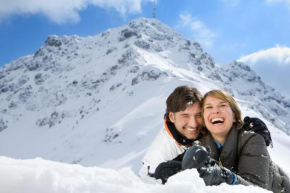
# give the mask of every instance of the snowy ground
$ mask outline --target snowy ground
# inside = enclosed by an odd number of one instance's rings
[[[4,157],[0,157],[0,192],[3,193],[91,193],[95,192],[100,193],[149,193],[174,193],[178,192],[195,193],[231,193],[233,192],[242,193],[246,192],[251,193],[264,193],[269,191],[256,187],[250,186],[248,187],[240,185],[231,186],[224,184],[218,186],[206,187],[202,179],[200,179],[196,170],[187,170],[171,177],[166,185],[162,185],[160,181],[153,180],[144,182],[137,176],[133,172],[130,168],[124,168],[120,170],[106,169],[98,167],[86,167],[49,161],[38,158],[30,160],[20,160]]]
[[[290,136],[280,130],[287,131],[289,124],[289,102],[272,89],[265,86],[258,76],[246,66],[235,62],[227,67],[218,67],[210,56],[202,51],[198,43],[191,42],[158,21],[142,18],[120,28],[112,29],[93,37],[83,38],[75,36],[50,36],[42,47],[33,55],[23,57],[0,69],[0,133],[0,193],[11,193],[74,192],[78,193],[97,192],[187,192],[266,192],[260,188],[222,185],[215,187],[206,187],[195,171],[185,171],[171,178],[165,187],[157,181],[141,181],[137,175],[142,163],[142,157],[162,127],[166,99],[176,86],[189,85],[198,88],[203,94],[212,89],[221,89],[230,91],[234,94],[244,116],[260,117],[267,125],[272,134],[274,148],[269,148],[271,158],[290,175]]]

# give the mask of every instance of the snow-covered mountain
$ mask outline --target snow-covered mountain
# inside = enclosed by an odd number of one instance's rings
[[[0,155],[22,159],[39,157],[60,162],[114,168],[121,168],[129,165],[135,173],[141,166],[141,160],[146,150],[162,127],[165,108],[165,101],[169,94],[179,85],[188,85],[195,86],[203,93],[213,89],[223,89],[231,93],[237,100],[242,110],[244,115],[260,117],[266,122],[272,133],[275,148],[269,150],[274,160],[285,168],[286,164],[290,162],[289,153],[290,138],[286,133],[290,134],[290,100],[282,96],[262,81],[250,67],[243,63],[233,62],[226,66],[217,66],[210,54],[204,53],[198,42],[191,42],[158,20],[152,19],[139,18],[130,22],[126,25],[114,29],[110,29],[93,37],[63,36],[59,37],[54,35],[48,37],[44,45],[33,55],[26,56],[14,61],[0,68]]]

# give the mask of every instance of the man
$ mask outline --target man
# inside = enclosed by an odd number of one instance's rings
[[[167,181],[168,178],[181,170],[181,163],[183,156],[187,149],[191,147],[195,141],[201,137],[200,131],[202,126],[201,107],[202,94],[195,88],[187,86],[179,86],[169,96],[166,101],[166,110],[164,123],[164,127],[160,132],[146,153],[143,159],[143,165],[139,173],[142,178],[153,177],[157,179],[161,179],[163,184]],[[258,124],[259,130],[264,138],[271,141],[270,134],[266,127],[267,126],[261,128],[261,124]],[[254,117],[250,120],[256,120]]]

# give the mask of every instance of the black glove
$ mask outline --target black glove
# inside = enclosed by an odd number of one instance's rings
[[[162,184],[165,184],[170,176],[174,175],[179,172],[181,171],[181,162],[175,161],[168,161],[166,162],[160,163],[156,169],[154,173],[154,178],[156,179],[160,179],[162,180]]]
[[[226,168],[215,165],[215,166],[206,167],[202,167],[199,169],[196,170],[199,172],[199,176],[203,179],[206,185],[218,185],[225,182],[230,185],[232,185],[234,181],[234,175],[231,171]]]
[[[186,151],[186,152],[183,158],[182,163],[182,170],[191,169],[191,168],[195,168],[197,169],[202,167],[203,166],[210,166],[215,164],[214,160],[210,158],[210,147],[204,147],[199,145],[195,145]]]
[[[247,116],[244,118],[244,122],[243,129],[244,129],[248,131],[254,131],[256,133],[260,134],[264,139],[266,143],[266,146],[269,146],[271,143],[271,147],[273,147],[273,145],[270,132],[267,127],[265,123],[261,120],[258,118],[251,118]]]

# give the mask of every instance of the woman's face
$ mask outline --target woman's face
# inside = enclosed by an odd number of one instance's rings
[[[234,114],[228,102],[225,101],[214,97],[210,95],[206,97],[204,104],[203,111],[205,124],[207,128],[215,139],[215,137],[222,138],[220,137],[225,138],[230,130],[232,126],[235,121],[234,116]]]

